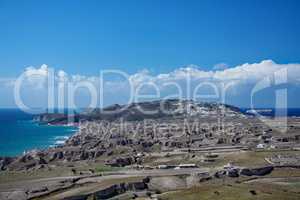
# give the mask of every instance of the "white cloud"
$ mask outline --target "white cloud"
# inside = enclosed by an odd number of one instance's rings
[[[169,73],[155,75],[151,75],[148,70],[143,70],[129,76],[129,81],[136,85],[147,82],[151,82],[159,84],[169,81],[177,81],[184,80],[188,77],[195,81],[207,80],[219,82],[234,81],[240,81],[244,83],[252,83],[260,80],[268,76],[272,76],[275,72],[286,68],[288,71],[288,81],[298,83],[300,78],[300,64],[278,64],[271,60],[265,60],[259,63],[255,63],[251,64],[247,63],[231,68],[214,71],[206,71],[199,69],[199,67],[195,65],[189,65],[185,67],[179,68]],[[23,75],[28,82],[34,85],[42,85],[46,81],[51,69],[46,65],[44,64],[38,68],[32,67],[27,67],[24,71]],[[54,74],[55,80],[62,81],[78,82],[81,81],[90,81],[96,83],[99,81],[99,77],[93,76],[86,76],[78,74],[74,75],[70,75],[62,70],[57,70]],[[15,79],[11,78],[0,78],[0,83],[10,83],[7,85],[11,85]],[[107,80],[107,82],[110,86],[118,84],[121,84],[122,81]]]
[[[57,73],[58,80],[61,81],[68,81],[68,75],[65,71],[61,70],[60,69]]]
[[[278,64],[270,60],[265,60],[259,63],[255,63],[251,64],[247,63],[235,67],[222,70],[214,71],[205,71],[195,68],[189,67],[185,67],[177,69],[172,72],[164,74],[159,74],[155,76],[151,76],[148,71],[139,72],[130,76],[130,80],[134,82],[141,82],[150,81],[159,83],[166,81],[174,81],[178,80],[185,79],[189,77],[196,80],[206,80],[208,79],[212,81],[241,81],[244,83],[258,81],[268,76],[272,76],[275,72],[287,68],[289,77],[288,78],[291,82],[295,80],[300,77],[300,64]]]
[[[226,69],[230,67],[225,63],[217,63],[219,64],[215,64],[213,68],[213,70],[217,71],[221,71]]]
[[[46,64],[42,64],[40,68],[36,68],[31,66],[26,68],[24,72],[25,75],[29,77],[32,76],[47,76],[48,74],[48,66]]]
[[[253,85],[266,77],[272,77],[274,73],[283,69],[287,69],[287,79],[288,83],[295,84],[299,86],[300,82],[300,64],[296,63],[286,64],[278,64],[271,60],[265,60],[258,63],[253,63],[251,64],[247,63],[231,68],[206,71],[201,69],[195,65],[189,65],[175,70],[168,73],[153,75],[147,70],[143,70],[129,76],[129,80],[111,79],[105,80],[104,91],[107,95],[116,95],[121,97],[125,93],[129,94],[128,90],[130,90],[129,83],[130,82],[137,88],[139,84],[154,83],[159,88],[163,90],[170,90],[170,87],[164,87],[165,83],[173,82],[183,87],[188,77],[191,81],[191,85],[195,85],[207,80],[211,83],[232,83],[233,85],[231,89],[232,93],[238,95],[240,92],[248,90]],[[37,68],[33,67],[29,67],[24,70],[24,86],[29,88],[40,89],[45,89],[47,85],[47,77],[53,70],[46,65],[43,65]],[[54,78],[55,82],[62,81],[72,83],[77,83],[81,81],[87,81],[93,83],[98,90],[100,78],[96,76],[87,76],[79,74],[75,75],[69,74],[62,70],[58,70],[54,72]],[[0,85],[7,87],[12,87],[16,79],[10,78],[2,78],[0,81]]]

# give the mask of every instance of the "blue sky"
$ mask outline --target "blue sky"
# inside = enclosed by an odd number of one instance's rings
[[[292,63],[300,63],[300,1],[260,0],[243,1],[237,0],[191,0],[187,1],[181,0],[149,0],[89,1],[67,0],[63,1],[55,0],[48,1],[26,0],[0,0],[0,94],[3,98],[0,102],[0,107],[14,107],[12,89],[1,86],[1,82],[7,85],[6,80],[10,81],[32,66],[37,69],[43,64],[71,75],[80,75],[90,77],[97,76],[100,70],[107,69],[119,69],[135,77],[143,75],[142,80],[146,77],[150,80],[159,78],[161,73],[175,77],[182,72],[182,67],[193,64],[198,71],[193,72],[201,76],[211,70],[231,68],[235,70],[223,72],[229,77],[234,77],[238,74],[248,81],[254,78],[244,74],[239,67],[246,63],[251,63],[241,68],[259,71],[273,73],[275,68],[280,69]],[[230,103],[246,107],[250,102],[243,102],[242,97],[233,99]],[[36,102],[40,93],[34,93],[27,91],[28,101]],[[298,87],[292,87],[293,95],[289,99],[295,99],[295,94],[300,91]],[[299,106],[296,99],[292,101],[292,107]],[[109,103],[119,102],[115,96]],[[298,70],[299,65],[295,65],[291,71]],[[267,101],[267,96],[263,96],[261,102]],[[215,78],[220,75],[208,75]],[[250,92],[242,90],[241,94]]]
[[[69,72],[84,74],[94,74],[104,68],[117,68],[132,73],[147,67],[153,73],[167,72],[188,64],[195,64],[204,69],[211,69],[215,64],[223,62],[233,66],[247,62],[258,62],[265,59],[271,59],[281,63],[300,62],[300,52],[299,48],[300,40],[300,1],[281,1],[254,1],[216,1],[212,0],[204,1],[178,1],[174,0],[154,1],[139,0],[135,1],[88,1],[84,3],[80,1],[27,1],[0,0],[0,75],[5,76],[16,76],[27,66],[38,66],[44,63],[55,67],[59,67]]]

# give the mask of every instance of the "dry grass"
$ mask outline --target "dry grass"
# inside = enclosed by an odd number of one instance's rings
[[[283,186],[270,183],[266,184],[254,183],[256,184],[243,184],[221,185],[215,185],[217,184],[211,185],[209,184],[185,190],[178,191],[174,192],[171,192],[160,195],[161,200],[183,200],[181,199],[189,200],[213,200],[217,199],[228,200],[237,200],[235,199],[244,200],[252,200],[256,199],[265,200],[296,200],[300,199],[300,191],[295,190],[295,187],[287,186]]]
[[[144,178],[142,177],[131,177],[127,178],[121,178],[123,179],[117,178],[106,180],[104,180],[100,182],[90,183],[88,183],[81,185],[76,186],[66,191],[61,192],[53,195],[48,196],[44,199],[53,200],[58,200],[63,199],[68,197],[84,195],[89,195],[98,191],[105,188],[115,184],[127,182],[135,182],[140,181]]]

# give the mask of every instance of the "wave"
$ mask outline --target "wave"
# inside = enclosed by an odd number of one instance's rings
[[[68,136],[57,136],[53,138],[56,140],[66,140],[70,137]]]
[[[65,141],[71,136],[55,136],[54,138],[54,142],[53,146],[61,145],[65,143]]]
[[[65,140],[57,140],[56,142],[55,140],[55,145],[60,145],[65,143]]]
[[[77,129],[71,129],[67,130],[67,132],[75,132],[79,130]]]

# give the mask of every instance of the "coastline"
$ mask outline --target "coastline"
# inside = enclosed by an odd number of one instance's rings
[[[0,143],[0,157],[17,157],[22,155],[27,152],[38,149],[39,150],[46,150],[50,148],[56,147],[64,144],[67,139],[68,139],[78,131],[78,126],[76,125],[43,124],[36,121],[33,118],[31,119],[12,120],[0,129],[2,134],[2,143]]]
[[[24,151],[23,155],[24,154],[33,150],[46,150],[50,148],[54,148],[65,144],[65,142],[77,132],[79,128],[79,125],[67,124],[53,124],[49,123],[45,124],[42,124],[38,122],[35,122],[32,118],[32,122],[38,125],[39,126],[51,127],[58,128],[64,127],[65,128],[71,128],[64,131],[64,133],[73,133],[71,134],[65,134],[52,137],[50,138],[53,139],[53,144],[51,144],[47,147],[42,149],[36,148],[30,149],[32,150]],[[18,154],[17,156],[19,156]]]

